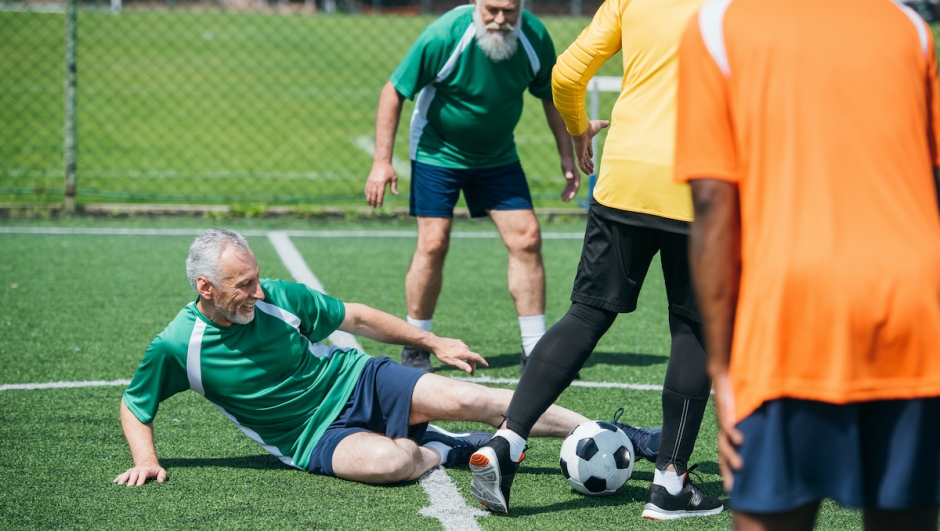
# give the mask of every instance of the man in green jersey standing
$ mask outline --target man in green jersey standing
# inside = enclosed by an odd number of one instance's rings
[[[397,175],[392,165],[393,145],[404,98],[415,99],[410,135],[411,181],[410,214],[417,217],[418,244],[406,277],[407,322],[428,331],[442,285],[442,269],[449,245],[454,207],[462,190],[472,217],[491,216],[509,252],[508,285],[519,319],[524,362],[545,330],[545,277],[541,254],[540,231],[526,180],[515,147],[513,133],[521,115],[525,90],[540,99],[561,158],[561,167],[566,183],[560,197],[567,202],[576,195],[581,180],[573,160],[571,141],[552,101],[551,73],[556,57],[553,43],[541,22],[521,7],[522,0],[475,0],[475,4],[456,7],[428,26],[407,53],[381,92],[377,113],[374,163],[365,187],[366,201],[373,207],[382,206],[387,185],[397,195]],[[406,346],[402,353],[402,364],[432,371],[428,351]]]
[[[354,349],[346,350],[318,343],[337,329],[387,343],[412,345],[435,353],[439,360],[472,374],[477,363],[487,365],[484,359],[459,340],[438,337],[390,315],[360,304],[347,304],[298,283],[259,278],[259,265],[244,239],[232,230],[212,229],[193,241],[186,264],[187,275],[198,294],[152,342],[123,397],[119,414],[135,465],[114,479],[117,484],[142,485],[152,478],[163,483],[168,475],[156,457],[152,423],[161,401],[188,388],[205,397],[256,443],[288,465],[315,473],[375,484],[414,480],[434,466],[466,463],[471,453],[491,437],[482,433],[453,434],[427,424],[434,420],[476,421],[498,426],[513,392],[466,383],[400,365],[387,358],[375,358]],[[534,428],[533,435],[563,437],[586,417],[553,405]]]

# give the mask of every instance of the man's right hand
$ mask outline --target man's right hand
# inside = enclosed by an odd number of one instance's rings
[[[142,486],[150,479],[155,479],[159,483],[165,482],[167,478],[167,473],[165,469],[158,464],[151,463],[147,463],[129,469],[115,478],[112,482],[119,485],[136,486]]]
[[[368,204],[373,207],[381,207],[383,204],[386,185],[390,183],[391,194],[398,195],[397,184],[398,178],[390,162],[374,162],[366,183],[365,190],[365,196]]]

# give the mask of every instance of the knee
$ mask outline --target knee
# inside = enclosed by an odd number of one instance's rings
[[[404,450],[393,445],[382,445],[370,453],[366,473],[370,477],[375,478],[375,483],[389,483],[407,480],[411,477],[415,464],[414,456],[410,455]]]
[[[449,249],[449,236],[442,234],[436,234],[434,235],[422,235],[418,242],[417,252],[433,260],[443,260]]]
[[[510,252],[529,254],[536,254],[540,253],[542,244],[539,227],[536,223],[534,226],[526,228],[507,242],[507,247]]]

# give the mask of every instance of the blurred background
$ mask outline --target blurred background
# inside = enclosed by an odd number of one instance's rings
[[[458,2],[451,0],[79,0],[75,2],[0,2],[0,203],[60,203],[69,194],[79,207],[95,203],[283,205],[302,210],[328,206],[364,206],[363,187],[371,165],[376,107],[381,87],[423,28]],[[525,111],[515,136],[537,207],[564,206],[557,197],[563,185],[557,153],[540,104],[527,93]],[[547,25],[559,55],[580,33],[600,4],[597,0],[526,0],[526,7]],[[389,200],[386,209],[408,206],[408,124],[413,104],[407,101],[394,150],[402,194]],[[622,76],[619,55],[605,65],[602,75]],[[608,115],[617,94],[601,94],[601,112]]]

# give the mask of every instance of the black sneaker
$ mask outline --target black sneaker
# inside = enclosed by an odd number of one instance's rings
[[[636,456],[643,458],[655,464],[661,440],[661,428],[638,428],[618,421],[625,409],[621,407],[614,415],[613,422],[617,427],[624,431],[633,444]]]
[[[427,372],[434,372],[434,370],[430,360],[430,352],[409,346],[404,346],[401,353],[401,364],[410,367]]]
[[[657,520],[666,520],[720,514],[723,510],[723,505],[717,498],[703,493],[699,488],[694,485],[689,474],[698,466],[694,464],[685,475],[685,480],[683,488],[677,495],[671,495],[664,486],[652,484],[641,517]]]
[[[520,464],[510,459],[510,446],[506,438],[495,436],[471,456],[469,462],[473,478],[471,486],[471,493],[474,498],[492,512],[497,513],[508,513],[508,504],[511,485]],[[520,462],[525,458],[524,453]]]
[[[439,442],[451,447],[447,460],[441,463],[445,467],[468,463],[472,454],[486,443],[492,439],[492,434],[487,432],[479,431],[460,433],[453,433],[436,426],[429,424],[420,444],[424,445],[429,442]]]

